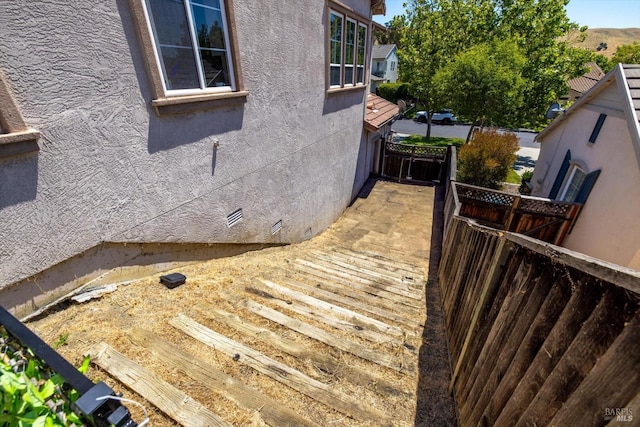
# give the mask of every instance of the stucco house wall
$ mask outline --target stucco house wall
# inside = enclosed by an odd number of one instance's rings
[[[81,3],[55,0],[5,3],[0,18],[0,67],[27,124],[41,132],[39,152],[0,159],[0,289],[52,266],[104,242],[230,243],[295,242],[308,238],[327,228],[348,205],[367,163],[360,162],[366,87],[329,93],[325,85],[327,2],[300,0],[293,9],[287,2],[261,2],[234,0],[236,30],[244,87],[249,93],[244,104],[178,115],[158,116],[152,108],[149,78],[128,0]],[[371,17],[371,0],[342,0],[344,4],[365,17]],[[229,229],[227,215],[242,208],[243,220]],[[270,230],[280,220],[283,228],[273,236]]]
[[[567,151],[571,150],[571,160],[581,166],[587,173],[601,169],[600,174],[588,197],[573,229],[562,245],[572,250],[635,269],[640,269],[640,229],[637,225],[637,219],[640,212],[640,167],[629,124],[634,125],[634,119],[624,104],[624,89],[619,82],[609,76],[609,82],[602,85],[596,94],[585,94],[585,101],[571,112],[555,127],[540,138],[541,146],[540,154],[532,180],[534,196],[548,197]],[[601,113],[607,115],[595,143],[587,142]]]

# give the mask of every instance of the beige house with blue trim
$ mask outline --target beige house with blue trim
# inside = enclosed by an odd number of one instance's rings
[[[533,188],[532,195],[558,200],[583,203],[583,208],[574,226],[563,243],[566,248],[640,271],[640,228],[637,223],[640,211],[640,65],[625,65],[619,64],[550,124],[537,138],[541,145],[540,155],[531,181]]]

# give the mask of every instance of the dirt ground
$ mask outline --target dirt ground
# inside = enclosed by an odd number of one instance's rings
[[[438,252],[439,217],[432,212],[442,204],[434,188],[378,181],[366,188],[362,195],[329,230],[306,242],[199,263],[178,270],[187,276],[187,283],[174,289],[164,287],[155,275],[121,285],[116,291],[82,304],[71,303],[27,325],[50,344],[57,343],[59,352],[78,367],[85,352],[102,341],[158,377],[175,386],[233,426],[266,426],[259,410],[251,410],[235,403],[221,390],[214,390],[191,378],[188,373],[158,359],[134,337],[142,330],[153,333],[159,341],[170,343],[276,401],[320,426],[370,426],[374,425],[415,426],[456,425],[453,401],[447,390],[450,379],[449,359],[435,274]],[[390,342],[372,343],[358,334],[332,328],[317,318],[309,318],[275,304],[281,299],[265,289],[264,280],[282,284],[304,283],[319,288],[333,289],[343,297],[367,299],[372,296],[350,288],[346,274],[353,274],[353,281],[367,282],[372,277],[350,271],[348,266],[331,265],[332,273],[310,273],[304,270],[303,262],[321,264],[333,256],[352,256],[352,266],[364,266],[381,274],[415,275],[423,296],[417,307],[405,306],[396,313],[415,322],[414,328],[377,318],[405,331],[401,347]],[[192,338],[168,323],[180,313],[221,334],[328,385],[336,392],[354,399],[388,418],[367,420],[351,416],[298,391]],[[216,309],[237,315],[245,322],[264,328],[304,350],[333,356],[342,364],[378,378],[396,392],[383,392],[356,383],[341,375],[340,370],[325,371],[308,359],[292,356],[265,342],[218,322],[212,313]],[[263,304],[357,344],[418,368],[416,372],[404,373],[359,357],[308,337],[247,310],[247,300]],[[177,423],[124,383],[93,364],[88,375],[95,380],[103,380],[126,397],[142,402],[149,411],[151,426],[169,426]],[[136,420],[142,420],[142,411],[128,404]],[[381,299],[380,307],[392,307],[391,302]],[[335,275],[335,281],[321,275]]]

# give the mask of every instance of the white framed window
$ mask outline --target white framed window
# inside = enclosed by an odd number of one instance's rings
[[[329,59],[328,69],[329,75],[328,81],[330,89],[346,88],[366,84],[366,71],[368,24],[363,17],[334,5],[339,10],[329,9],[328,49]]]
[[[145,0],[143,4],[147,21],[152,33],[155,57],[162,76],[163,88],[167,95],[186,95],[207,92],[228,92],[236,90],[231,49],[224,0]]]
[[[567,175],[567,178],[560,194],[559,200],[569,202],[575,202],[580,191],[585,180],[586,174],[582,168],[574,163],[569,171]]]

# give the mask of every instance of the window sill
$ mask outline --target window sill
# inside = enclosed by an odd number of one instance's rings
[[[249,92],[247,91],[239,91],[237,92],[213,93],[183,96],[170,97],[160,98],[152,100],[151,104],[158,115],[161,116],[190,113],[200,111],[216,109],[227,107],[237,107],[245,103]]]
[[[40,132],[29,128],[28,130],[4,134],[0,134],[0,158],[4,158],[29,153],[39,151],[39,147],[37,141],[40,135]]]
[[[366,90],[368,86],[369,85],[361,85],[336,88],[331,88],[326,90],[326,94],[329,95],[333,95],[335,94],[356,91]]]

